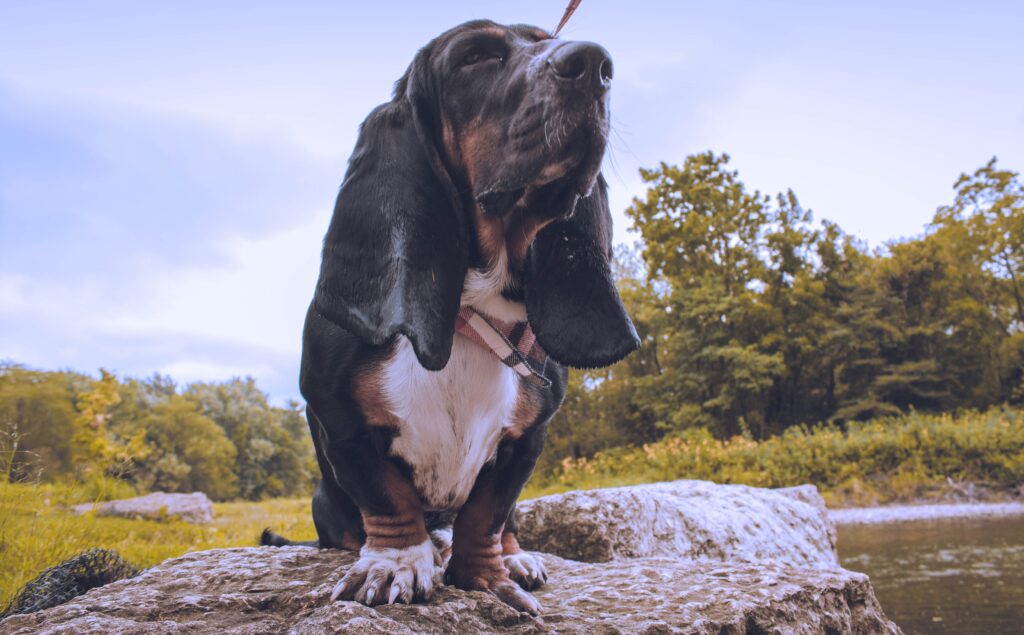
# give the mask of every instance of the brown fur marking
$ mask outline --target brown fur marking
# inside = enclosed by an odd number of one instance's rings
[[[519,554],[522,550],[518,542],[516,535],[510,532],[504,532],[501,537],[502,555],[504,556]]]
[[[510,421],[510,425],[506,427],[503,433],[503,438],[510,439],[518,439],[525,431],[536,423],[543,401],[542,397],[537,393],[540,389],[537,385],[525,378],[520,378],[520,384],[517,398],[517,402]]]
[[[383,475],[383,486],[396,511],[394,515],[372,515],[363,510],[362,515],[364,529],[367,535],[366,546],[373,548],[405,548],[417,545],[428,539],[425,524],[423,504],[412,483],[394,466],[389,463]]]
[[[500,539],[503,527],[494,528],[495,507],[493,475],[478,481],[468,500],[459,512],[453,527],[452,556],[449,566],[449,573],[458,588],[488,588],[492,585],[508,578],[507,572],[501,560],[502,550]]]
[[[353,395],[365,417],[368,424],[396,430],[400,428],[400,422],[393,412],[384,390],[384,374],[387,363],[391,356],[390,355],[370,363],[360,372],[355,373],[353,381]]]
[[[516,209],[514,212],[505,232],[505,243],[509,253],[510,261],[519,262],[525,259],[528,250],[538,232],[552,220],[548,218],[539,218],[527,214],[525,210]]]

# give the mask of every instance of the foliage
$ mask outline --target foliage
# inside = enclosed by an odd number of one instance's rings
[[[571,490],[681,479],[701,479],[763,487],[785,487],[814,482],[832,506],[873,504],[911,500],[948,492],[949,483],[966,482],[1007,489],[1024,482],[1024,411],[998,408],[984,413],[972,412],[959,416],[913,413],[897,417],[849,424],[845,429],[831,424],[812,429],[795,425],[782,434],[759,442],[739,435],[726,440],[715,439],[705,428],[689,429],[654,443],[599,452],[590,458],[566,458],[551,477],[531,483],[527,496]]]
[[[51,373],[29,370],[13,364],[2,364],[0,368],[0,482],[38,478],[52,479],[72,471],[72,440],[75,422],[74,391],[71,379],[66,373]]]
[[[40,479],[49,483],[72,477],[99,497],[157,489],[174,492],[203,491],[217,501],[240,497],[253,499],[309,493],[317,470],[304,419],[296,403],[283,408],[272,407],[250,377],[217,384],[193,384],[180,391],[171,379],[157,375],[147,380],[121,379],[103,370],[98,379],[75,373],[35,371],[11,363],[0,367],[0,473],[5,481],[25,482]]]
[[[847,423],[917,411],[938,412],[1024,402],[1024,185],[1016,173],[998,168],[994,159],[971,175],[959,177],[953,204],[939,209],[923,236],[892,242],[872,252],[832,222],[816,223],[792,191],[772,197],[747,190],[725,156],[708,152],[688,157],[681,167],[664,164],[642,173],[649,190],[626,211],[643,240],[635,249],[618,251],[616,272],[621,293],[643,341],[642,350],[608,369],[573,372],[565,404],[550,425],[550,443],[538,464],[541,474],[551,474],[565,457],[578,459],[612,447],[647,443],[691,429],[707,429],[716,438],[766,439],[804,423]]]
[[[218,384],[198,383],[190,385],[184,393],[187,398],[198,405],[201,412],[221,428],[237,449],[237,454],[234,460],[234,473],[238,476],[240,497],[250,500],[295,495],[312,491],[313,476],[319,473],[311,452],[308,428],[297,404],[291,404],[285,409],[271,408],[267,402],[266,395],[258,390],[251,378]]]

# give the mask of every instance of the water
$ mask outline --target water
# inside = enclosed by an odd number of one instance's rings
[[[841,562],[847,569],[868,573],[884,612],[908,634],[951,634],[1024,635],[1024,515],[1006,518],[963,518],[863,525],[839,525],[838,530],[838,548]]]

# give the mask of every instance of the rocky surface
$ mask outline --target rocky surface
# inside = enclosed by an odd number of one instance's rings
[[[696,564],[672,558],[650,557],[604,563],[581,563],[544,555],[551,582],[535,594],[545,609],[540,620],[518,613],[487,594],[443,588],[426,604],[371,608],[350,602],[331,603],[328,596],[335,581],[356,558],[352,553],[299,547],[263,548],[209,550],[170,560],[131,579],[107,585],[60,606],[42,612],[11,617],[0,623],[0,631],[6,634],[151,633],[490,633],[898,633],[898,629],[885,619],[865,575],[834,568],[824,569],[781,567],[764,563],[744,565]]]
[[[541,551],[584,562],[606,562],[619,559],[655,556],[682,558],[695,562],[770,562],[781,565],[821,567],[838,567],[834,529],[829,521],[823,500],[813,486],[771,490],[738,485],[719,485],[702,481],[678,481],[638,486],[569,492],[524,502],[519,506],[520,542],[526,549]]]
[[[94,510],[100,515],[104,515],[159,520],[174,518],[197,524],[207,524],[213,521],[213,504],[203,492],[196,492],[185,494],[155,492],[144,496],[95,504],[84,504],[73,507],[75,513],[82,514]]]
[[[541,554],[549,572],[549,583],[534,593],[543,606],[541,619],[519,613],[487,594],[442,587],[428,603],[370,608],[353,602],[329,602],[332,586],[356,560],[355,553],[298,547],[225,549],[194,553],[162,563],[136,577],[97,588],[62,605],[0,622],[0,633],[337,633],[732,633],[899,633],[899,629],[885,618],[866,576],[837,567],[832,529],[822,502],[813,487],[771,491],[696,481],[566,494],[524,503],[520,518],[523,541],[560,555]]]

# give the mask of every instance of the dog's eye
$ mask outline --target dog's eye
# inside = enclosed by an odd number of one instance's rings
[[[497,60],[499,63],[504,62],[504,56],[495,54],[487,54],[479,52],[473,52],[468,54],[463,58],[462,63],[463,66],[471,66],[483,62],[491,60]]]

